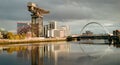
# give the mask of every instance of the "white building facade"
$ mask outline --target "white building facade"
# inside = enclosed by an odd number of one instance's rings
[[[63,38],[68,36],[69,34],[69,26],[63,26],[59,27],[57,26],[57,22],[56,21],[52,22],[54,21],[50,22],[48,25],[44,25],[44,37],[53,38]]]

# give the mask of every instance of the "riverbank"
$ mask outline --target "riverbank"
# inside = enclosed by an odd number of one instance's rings
[[[43,38],[45,39],[37,38],[31,38],[29,39],[18,40],[14,40],[4,39],[0,39],[0,44],[12,44],[25,43],[35,43],[48,42],[53,42],[66,41],[68,39],[64,38]]]

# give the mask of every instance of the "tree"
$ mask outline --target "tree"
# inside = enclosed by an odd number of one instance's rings
[[[7,39],[14,39],[14,34],[12,32],[8,32],[7,35]]]

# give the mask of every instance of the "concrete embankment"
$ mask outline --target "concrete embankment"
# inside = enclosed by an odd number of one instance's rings
[[[32,39],[27,39],[19,40],[15,40],[3,39],[0,40],[0,44],[11,44],[24,43],[34,43],[47,42],[53,42],[66,41],[66,38],[47,38],[43,39],[35,38],[30,38]]]

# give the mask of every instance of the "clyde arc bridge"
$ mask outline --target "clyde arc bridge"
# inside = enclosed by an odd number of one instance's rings
[[[80,35],[77,36],[73,36],[67,40],[71,39],[69,40],[77,40],[78,41],[82,39],[106,39],[111,42],[112,40],[116,42],[119,41],[119,37],[111,34],[112,33],[108,33],[110,32],[101,24],[97,22],[89,22],[91,23],[87,23],[82,29],[81,28]],[[82,35],[83,30],[89,25],[91,24],[96,24],[102,27],[103,29],[106,33],[105,35]]]

